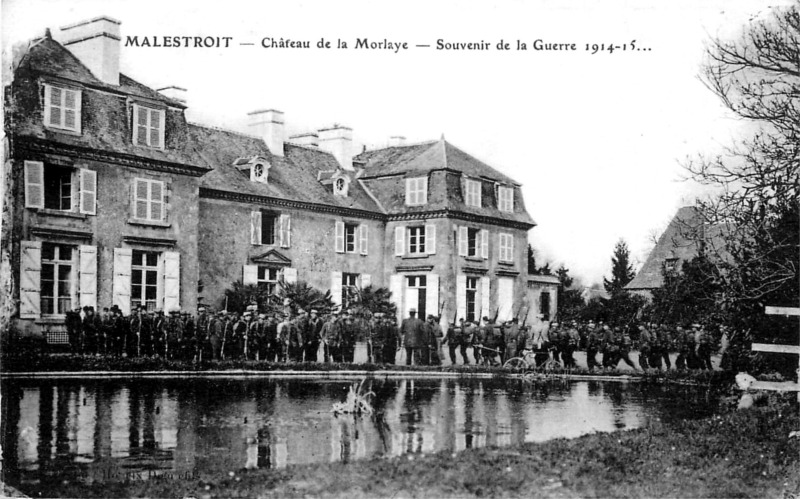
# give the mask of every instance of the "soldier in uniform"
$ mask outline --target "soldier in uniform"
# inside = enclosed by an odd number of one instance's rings
[[[653,339],[649,330],[645,326],[643,323],[638,326],[639,332],[639,337],[638,341],[639,347],[639,363],[642,369],[645,370],[650,368],[650,362],[649,362],[653,355]]]
[[[475,341],[478,334],[478,327],[474,322],[464,321],[464,325],[462,329],[461,346],[460,351],[465,365],[469,364],[467,353],[467,347],[473,347],[473,358],[477,366],[479,362],[479,356],[478,349],[474,348]]]
[[[381,321],[381,326],[382,330],[380,335],[383,339],[383,363],[388,364],[395,364],[397,352],[400,344],[400,338],[398,329],[396,323],[396,319],[394,315],[385,315]]]
[[[169,317],[166,330],[166,339],[165,358],[170,359],[175,359],[180,358],[184,333],[183,323],[178,309],[173,309],[169,311]]]
[[[165,355],[166,343],[166,336],[167,322],[161,309],[157,309],[155,312],[155,316],[152,329],[153,349],[155,355],[160,356]]]
[[[133,355],[138,357],[142,355],[142,338],[143,322],[142,313],[140,307],[137,306],[133,308],[129,321],[129,327],[133,341],[133,345],[131,349]]]
[[[318,352],[321,339],[321,331],[324,323],[318,315],[318,310],[312,308],[310,318],[308,322],[308,328],[304,339],[305,343],[305,352],[304,356],[306,362],[317,362],[318,358]]]
[[[442,341],[442,345],[448,345],[449,357],[452,365],[456,365],[456,350],[458,346],[459,342],[456,332],[456,325],[453,323],[449,323],[447,331]]]
[[[598,363],[596,358],[597,354],[602,348],[602,337],[600,331],[596,328],[594,323],[590,321],[588,325],[588,330],[586,342],[587,362],[587,367],[591,370],[601,365]]]
[[[618,363],[617,355],[619,351],[619,346],[617,343],[617,339],[612,330],[608,325],[603,325],[602,340],[602,363],[604,368],[608,368]]]
[[[80,307],[76,307],[75,309],[66,312],[65,323],[71,353],[76,354],[82,353],[82,343],[81,338],[82,322],[80,314]]]
[[[687,368],[687,360],[690,354],[690,349],[694,348],[693,339],[690,341],[686,332],[683,327],[679,325],[680,326],[676,326],[674,338],[676,346],[678,350],[678,355],[676,361],[676,369],[682,370]]]
[[[406,348],[406,365],[416,365],[420,363],[420,349],[422,341],[424,324],[421,320],[416,317],[416,309],[412,307],[409,311],[409,317],[403,320],[401,325],[402,339],[401,347]]]
[[[337,314],[332,313],[327,319],[323,326],[321,333],[324,353],[324,362],[326,363],[338,361],[338,328],[337,323],[338,319]]]
[[[222,357],[222,348],[225,331],[225,323],[223,313],[224,312],[220,311],[209,319],[208,332],[209,344],[211,352],[211,358],[214,360],[220,360]]]
[[[503,332],[504,336],[504,341],[505,347],[504,354],[502,361],[504,363],[509,359],[518,355],[519,346],[518,342],[520,334],[520,331],[518,323],[518,318],[514,317],[508,322],[507,322]]]
[[[562,355],[565,367],[569,368],[573,368],[577,367],[574,357],[574,353],[578,348],[580,341],[580,334],[577,328],[577,324],[574,320],[571,325],[563,332],[563,347],[564,349]]]
[[[695,331],[695,341],[697,345],[697,352],[698,368],[709,370],[713,370],[713,366],[711,362],[711,336],[705,327],[699,324],[694,324],[693,328]]]
[[[349,363],[353,363],[356,339],[356,328],[352,317],[349,313],[345,313],[341,331],[340,342],[340,350],[342,358],[342,362]]]
[[[99,343],[98,338],[102,325],[100,318],[96,315],[93,307],[89,306],[84,306],[84,317],[82,323],[82,328],[84,340],[84,352],[91,355],[99,354]]]
[[[195,330],[195,358],[199,361],[212,358],[208,335],[209,326],[211,318],[209,316],[205,307],[199,307]]]
[[[181,349],[181,357],[185,360],[189,361],[193,360],[196,349],[196,325],[192,316],[186,311],[181,312],[181,319],[183,326],[183,335]]]
[[[278,322],[275,314],[271,314],[267,319],[266,334],[265,333],[267,346],[266,347],[267,351],[266,358],[269,362],[276,362],[280,356],[281,348],[280,340],[278,334],[277,328],[278,326]]]

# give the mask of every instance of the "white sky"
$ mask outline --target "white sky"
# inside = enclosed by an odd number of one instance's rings
[[[159,48],[122,47],[122,72],[151,87],[178,85],[188,89],[190,120],[247,132],[246,112],[264,107],[283,110],[290,134],[337,123],[352,127],[358,148],[383,146],[391,135],[405,135],[410,143],[434,139],[444,134],[447,140],[521,182],[528,211],[537,223],[528,238],[544,259],[563,264],[588,284],[609,276],[614,243],[624,237],[637,263],[643,262],[651,246],[651,234],[664,228],[678,207],[690,203],[698,188],[681,181],[680,160],[697,153],[717,153],[743,128],[697,77],[709,36],[735,37],[751,17],[765,13],[775,0],[459,1],[243,1],[2,0],[2,36],[4,56],[11,45],[41,35],[48,26],[57,38],[57,27],[105,14],[122,21],[122,36],[234,36],[232,49]],[[322,37],[347,40],[350,50],[263,49],[259,43],[266,36],[316,42]],[[413,45],[436,44],[437,38],[450,42],[491,41],[490,51],[438,51]],[[352,50],[356,38],[409,42],[405,52]],[[630,43],[652,51],[589,54],[585,43]],[[558,43],[577,43],[578,52],[536,52],[530,47],[535,39]],[[494,47],[501,38],[512,43],[518,39],[528,43],[528,51],[499,52]]]

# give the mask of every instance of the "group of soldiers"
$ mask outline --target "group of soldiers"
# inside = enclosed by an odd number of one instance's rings
[[[503,323],[484,317],[479,322],[462,319],[443,330],[437,317],[417,318],[414,308],[398,327],[393,314],[374,313],[369,319],[358,317],[345,310],[321,316],[318,310],[288,309],[283,313],[259,313],[254,305],[241,314],[222,310],[213,312],[201,306],[196,317],[184,311],[143,310],[137,307],[126,317],[116,305],[97,314],[91,306],[67,313],[66,324],[71,350],[76,353],[133,357],[152,356],[189,361],[230,359],[257,360],[276,362],[354,362],[356,341],[366,341],[369,363],[395,364],[399,351],[405,350],[407,364],[436,365],[443,363],[439,354],[446,345],[452,365],[457,363],[457,350],[464,364],[470,364],[469,348],[475,364],[499,365],[528,351],[535,353],[537,363],[551,358],[568,368],[577,367],[573,353],[585,349],[588,369],[615,368],[621,360],[637,370],[629,352],[639,350],[638,368],[672,369],[669,352],[678,352],[675,368],[711,369],[712,335],[700,324],[674,326],[650,324],[620,326],[593,322],[550,323],[537,316],[531,325],[522,327],[516,317]]]
[[[672,369],[669,352],[678,352],[675,369],[713,369],[710,357],[714,350],[712,334],[701,324],[682,325],[644,324],[613,325],[591,321],[580,323],[576,321],[562,324],[543,321],[539,315],[531,326],[520,326],[516,318],[502,324],[485,316],[481,321],[459,320],[459,324],[450,324],[442,343],[449,346],[449,356],[452,363],[456,364],[456,352],[459,348],[464,364],[469,364],[468,348],[472,346],[474,363],[501,364],[513,357],[523,356],[526,351],[535,352],[537,365],[550,357],[569,369],[577,366],[573,353],[585,349],[588,369],[603,368],[616,368],[621,360],[636,370],[636,365],[630,355],[631,351],[638,350],[639,369]]]

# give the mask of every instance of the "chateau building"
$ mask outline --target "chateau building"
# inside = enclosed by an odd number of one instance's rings
[[[48,31],[15,57],[12,82],[5,88],[7,152],[4,166],[13,170],[13,227],[3,229],[9,244],[19,312],[14,325],[23,332],[57,334],[64,329],[65,312],[77,307],[117,305],[126,315],[134,307],[195,310],[199,300],[216,307],[223,303],[224,290],[239,280],[273,289],[279,281],[305,281],[342,303],[347,287],[388,286],[403,317],[413,307],[423,314],[442,314],[444,318],[494,316],[504,320],[540,305],[529,303],[535,281],[528,282],[526,263],[527,232],[535,225],[526,210],[518,183],[443,139],[408,146],[402,138],[393,138],[390,147],[353,154],[352,130],[341,125],[287,138],[283,113],[272,109],[250,112],[251,129],[245,134],[188,122],[180,88],[152,89],[119,72],[120,21],[102,17],[63,27],[56,42]]]

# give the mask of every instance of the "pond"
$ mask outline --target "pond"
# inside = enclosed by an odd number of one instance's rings
[[[224,473],[245,468],[281,468],[289,465],[389,457],[411,453],[456,452],[473,447],[497,446],[637,428],[653,417],[665,420],[706,416],[714,410],[718,400],[706,390],[596,381],[538,384],[520,381],[452,379],[447,380],[377,379],[364,383],[373,393],[374,416],[332,415],[332,404],[343,401],[352,381],[280,379],[189,379],[95,380],[4,380],[2,443],[4,481],[24,492],[26,484],[46,485],[56,496],[62,481],[99,482],[152,479],[162,476],[191,477],[200,472]]]

